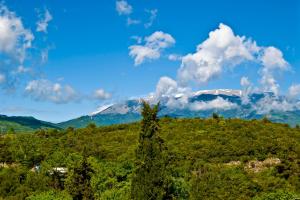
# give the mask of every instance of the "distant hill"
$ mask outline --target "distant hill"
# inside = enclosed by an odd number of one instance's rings
[[[60,127],[58,125],[48,122],[43,121],[36,119],[33,117],[28,117],[12,116],[0,115],[0,132],[6,132],[13,129],[14,131],[19,132],[28,132],[33,131],[39,129],[60,129]]]
[[[291,102],[291,100],[284,96],[277,97],[271,93],[258,93],[250,94],[246,103],[241,90],[220,89],[217,90],[204,90],[196,92],[189,96],[182,94],[176,94],[173,96],[166,96],[160,99],[161,109],[159,115],[180,118],[193,118],[198,117],[205,118],[210,117],[214,112],[226,118],[256,119],[260,119],[266,116],[273,122],[287,123],[293,126],[300,123],[300,102]],[[63,128],[70,127],[76,127],[74,128],[84,127],[90,123],[94,123],[97,125],[108,125],[135,122],[141,119],[140,113],[141,101],[140,99],[132,99],[119,103],[107,105],[100,108],[95,112],[89,115],[84,116],[57,124]],[[183,101],[186,105],[180,105]],[[151,101],[151,97],[147,100]],[[174,105],[176,103],[179,105]]]

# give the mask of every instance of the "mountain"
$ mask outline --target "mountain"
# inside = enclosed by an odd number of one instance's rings
[[[17,132],[28,132],[33,131],[39,129],[60,129],[60,127],[55,124],[48,122],[43,121],[36,119],[33,117],[26,117],[12,116],[0,115],[0,132],[5,132],[12,129]]]
[[[300,103],[298,100],[290,99],[284,96],[276,96],[272,93],[268,92],[262,93],[253,93],[246,95],[241,90],[221,89],[214,90],[203,90],[195,92],[191,94],[182,94],[166,95],[161,97],[160,100],[161,109],[159,113],[160,116],[167,116],[181,118],[185,117],[189,118],[200,117],[205,118],[210,117],[214,112],[226,118],[260,119],[266,116],[272,121],[276,122],[285,123],[292,125],[300,124]],[[97,125],[107,125],[134,122],[141,119],[140,113],[141,103],[142,103],[141,99],[133,99],[119,103],[102,106],[96,111],[88,115],[84,116],[64,122],[57,125],[64,128],[69,127],[84,127],[90,123],[94,123]],[[156,102],[155,97],[149,97],[145,100]]]

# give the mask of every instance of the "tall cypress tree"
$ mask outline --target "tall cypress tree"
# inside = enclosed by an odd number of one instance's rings
[[[65,183],[66,188],[69,193],[73,198],[75,200],[92,200],[94,199],[90,181],[91,181],[91,177],[93,172],[93,170],[90,164],[87,159],[86,148],[85,146],[83,152],[81,159],[76,161],[75,166],[73,166],[69,169],[68,176]]]
[[[142,114],[143,118],[141,124],[141,130],[139,138],[139,143],[138,147],[136,151],[136,168],[132,178],[131,195],[132,199],[141,200],[154,200],[163,199],[166,194],[166,169],[165,171],[166,165],[164,153],[164,142],[159,136],[160,127],[159,124],[159,120],[157,116],[159,109],[159,104],[155,105],[152,109],[149,104],[144,101],[143,103]]]

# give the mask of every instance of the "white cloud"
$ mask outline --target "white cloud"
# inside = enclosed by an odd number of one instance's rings
[[[261,64],[261,69],[258,71],[261,77],[260,82],[264,91],[272,92],[276,95],[278,95],[280,86],[277,82],[276,78],[276,74],[289,68],[288,62],[284,59],[281,51],[273,46],[265,47],[258,46],[255,41],[248,39],[244,36],[235,35],[230,27],[221,23],[218,29],[210,32],[207,39],[197,46],[196,52],[188,54],[182,58],[182,63],[180,68],[178,71],[178,79],[181,84],[186,84],[190,82],[194,83],[203,84],[208,82],[215,78],[220,76],[227,68],[231,68],[248,61],[254,64]],[[247,81],[243,79],[244,83],[241,82],[242,86]]]
[[[159,101],[164,101],[166,105],[170,108],[181,109],[186,108],[188,104],[188,100],[190,93],[190,92],[189,88],[179,87],[176,81],[169,77],[165,76],[160,78],[156,86],[156,90],[155,92],[150,94],[148,98],[149,101],[153,103],[157,103]]]
[[[156,31],[151,35],[145,38],[146,44],[146,46],[148,46],[154,49],[160,49],[167,48],[175,44],[175,40],[170,34],[162,32],[163,31]]]
[[[127,24],[128,26],[133,25],[135,25],[141,23],[141,21],[139,20],[133,19],[129,17],[127,19]]]
[[[240,81],[240,83],[242,87],[246,87],[250,86],[251,83],[250,82],[248,78],[249,77],[242,77]]]
[[[288,92],[288,96],[293,97],[291,98],[295,98],[299,96],[300,94],[300,84],[293,84],[295,85],[291,85],[289,88]]]
[[[287,99],[279,99],[279,98],[275,96],[267,95],[254,105],[253,105],[258,114],[260,114],[265,115],[263,114],[268,114],[272,111],[280,111],[284,112],[291,111],[295,110],[300,109],[300,105],[299,102],[296,102],[290,101]]]
[[[256,45],[256,43],[246,39],[244,36],[240,37],[235,35],[230,27],[221,23],[219,26],[219,28],[209,33],[209,37],[205,41],[198,45],[195,53],[189,54],[183,57],[181,66],[178,72],[178,77],[181,82],[186,83],[192,81],[198,83],[205,83],[216,77],[220,75],[224,67],[228,66],[233,67],[245,61],[249,61],[254,60],[253,54],[259,51],[259,49]]]
[[[190,109],[194,111],[209,110],[215,109],[220,110],[227,110],[235,108],[238,106],[237,104],[230,102],[226,100],[221,97],[217,97],[216,99],[209,101],[206,102],[202,101],[194,102],[190,105]]]
[[[6,79],[5,75],[0,73],[0,84],[4,83],[6,80]]]
[[[157,9],[153,9],[151,10],[146,10],[146,12],[150,14],[149,20],[148,22],[144,24],[145,28],[148,28],[152,26],[154,22],[157,17],[157,13],[158,11]]]
[[[138,45],[133,45],[129,47],[130,51],[129,55],[134,58],[134,62],[135,66],[142,64],[146,59],[153,60],[160,58],[160,52],[158,50],[150,48],[150,47]]]
[[[35,100],[40,101],[48,101],[59,104],[63,103],[67,103],[73,101],[77,101],[78,99],[78,95],[77,93],[71,86],[67,85],[62,85],[59,83],[52,83],[51,81],[44,79],[37,79],[39,80],[34,80],[29,82],[26,87],[25,89],[25,93],[30,96]]]
[[[197,83],[206,83],[214,78],[219,76],[224,70],[234,67],[245,62],[250,62],[256,65],[261,65],[259,72],[260,77],[260,82],[263,86],[262,90],[254,87],[247,77],[242,77],[240,81],[243,91],[241,96],[242,100],[242,104],[250,104],[249,96],[255,91],[272,92],[273,94],[267,96],[259,101],[257,105],[253,105],[258,113],[268,113],[273,110],[278,111],[291,111],[296,109],[300,109],[300,103],[291,99],[283,99],[278,97],[280,87],[275,78],[276,73],[283,71],[288,70],[289,66],[288,62],[284,60],[282,52],[273,46],[267,47],[258,46],[255,41],[248,39],[244,36],[235,35],[231,28],[223,24],[219,24],[219,28],[209,33],[209,37],[204,41],[198,45],[195,53],[191,53],[181,58],[183,63],[178,71],[178,81],[172,79],[168,77],[162,77],[159,81],[156,87],[156,91],[152,96],[153,99],[163,100],[167,106],[181,109],[200,110],[221,109],[226,110],[238,107],[239,106],[220,97],[211,101],[204,101],[189,103],[189,99],[193,94],[190,87],[182,87],[182,83],[196,82]],[[151,44],[152,38],[158,37],[158,35],[152,37],[148,37],[145,45],[137,45],[147,48],[148,52],[144,49],[144,54],[136,54],[137,64],[144,62],[148,54],[155,58],[160,58],[160,52],[155,50],[159,47],[169,46],[163,42],[155,42],[155,44]],[[289,90],[289,96],[295,97],[300,95],[300,85],[292,85]],[[172,54],[167,57],[171,60],[181,59],[179,55]],[[157,41],[157,39],[152,40]]]
[[[111,98],[112,95],[104,90],[105,89],[99,89],[95,91],[94,94],[94,98],[99,100],[103,100]]]
[[[156,89],[156,93],[154,94],[158,97],[164,96],[168,96],[173,95],[178,92],[178,86],[176,81],[168,77],[164,76],[165,77],[161,77],[157,84]]]
[[[268,72],[269,73],[263,73],[261,80],[261,83],[263,87],[263,91],[271,92],[275,94],[276,95],[280,94],[279,93],[279,88],[280,86],[275,79],[272,73]]]
[[[160,58],[162,50],[167,48],[175,44],[175,40],[170,34],[162,32],[163,31],[156,31],[151,35],[147,37],[144,38],[145,44],[143,45],[133,45],[129,47],[130,50],[129,55],[134,58],[135,66],[142,64],[145,60],[154,60]]]
[[[154,97],[153,99],[155,102],[160,101],[166,101],[165,103],[169,108],[182,109],[186,108],[187,107],[189,102],[188,101],[190,94],[190,88],[187,88],[178,86],[177,82],[169,77],[163,76],[165,77],[161,77],[157,84],[156,89],[156,90],[153,96]]]
[[[242,104],[246,104],[250,103],[249,95],[252,93],[252,85],[248,78],[248,77],[243,76],[240,81],[240,83],[243,88],[242,94],[241,96]]]
[[[116,11],[117,11],[119,15],[128,15],[132,13],[132,7],[129,3],[128,5],[128,2],[124,0],[119,0],[121,1],[116,1]]]
[[[282,52],[278,49],[272,46],[270,47],[268,47],[264,48],[262,57],[261,58],[262,63],[265,68],[269,70],[277,70],[275,69],[283,70],[287,70],[288,66],[288,63],[284,60]]]
[[[36,24],[37,26],[36,31],[38,32],[42,32],[47,33],[48,24],[53,18],[51,14],[48,9],[45,9],[45,12],[42,17],[41,15],[40,18],[38,22]]]
[[[31,48],[34,37],[30,30],[25,28],[24,27],[21,18],[17,17],[15,13],[8,10],[8,8],[2,4],[0,6],[0,53],[5,54],[15,59],[17,59],[18,62],[22,64],[23,63],[26,56],[26,50],[30,48]]]
[[[169,56],[168,54],[168,59],[171,61],[181,61],[182,60],[182,56],[177,54],[170,54]]]
[[[288,68],[289,64],[284,60],[282,52],[278,49],[274,47],[270,46],[272,47],[264,47],[262,51],[262,55],[259,59],[263,66],[262,65],[261,76],[261,82],[264,91],[268,91],[272,92],[276,95],[280,94],[279,93],[279,89],[280,85],[277,82],[275,78],[275,73],[289,69]]]
[[[31,71],[32,69],[31,68],[27,68],[22,65],[18,66],[19,67],[15,70],[17,71],[14,71],[14,73],[19,74],[23,74]]]

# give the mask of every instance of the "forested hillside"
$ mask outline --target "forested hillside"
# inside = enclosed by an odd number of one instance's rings
[[[12,116],[0,115],[0,133],[7,133],[7,132],[11,133],[15,133],[24,132],[22,133],[28,132],[32,132],[38,129],[61,129],[59,126],[53,123],[48,122],[39,120],[32,117]]]
[[[154,125],[146,122],[102,127],[97,127],[92,124],[85,128],[79,129],[69,128],[65,130],[41,130],[31,134],[2,134],[0,138],[0,147],[1,151],[0,160],[0,199],[91,199],[130,199],[138,187],[133,185],[139,181],[142,185],[147,182],[161,184],[161,189],[151,188],[161,195],[151,199],[237,199],[245,200],[250,199],[279,199],[279,196],[288,199],[295,199],[300,193],[300,127],[292,128],[287,125],[271,123],[267,119],[259,120],[224,119],[215,115],[208,119],[175,119],[169,118],[155,119]],[[155,176],[160,176],[162,180],[158,180],[148,174],[142,182],[139,177],[149,165]],[[153,139],[148,134],[154,134]],[[150,160],[147,156],[153,156]],[[149,121],[153,119],[148,116]]]

